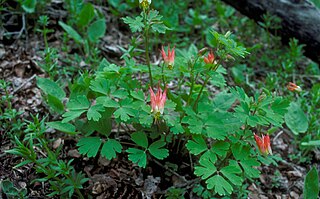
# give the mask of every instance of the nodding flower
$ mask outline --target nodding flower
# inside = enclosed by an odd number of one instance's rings
[[[287,89],[293,92],[295,91],[300,92],[302,91],[301,87],[296,85],[297,84],[295,84],[291,82],[289,82],[287,86]]]
[[[270,138],[268,134],[266,135],[262,135],[262,137],[257,136],[259,135],[254,134],[254,137],[257,145],[261,154],[266,155],[271,154],[272,156],[272,152],[270,144]]]
[[[211,49],[210,54],[209,52],[207,57],[204,57],[204,62],[207,64],[213,64],[213,63],[215,59],[215,57]]]
[[[164,110],[164,106],[166,101],[166,97],[167,87],[162,93],[162,91],[159,84],[158,87],[158,89],[156,95],[154,92],[151,87],[149,87],[151,102],[151,112],[155,114],[155,116],[159,116],[158,117],[163,114]]]
[[[164,62],[169,69],[172,69],[174,65],[175,51],[175,47],[172,48],[172,50],[170,50],[170,46],[168,44],[168,54],[165,53],[163,45],[161,50],[162,51],[160,51],[162,55]]]
[[[139,0],[139,3],[143,9],[145,9],[149,8],[150,3],[151,5],[151,0]]]

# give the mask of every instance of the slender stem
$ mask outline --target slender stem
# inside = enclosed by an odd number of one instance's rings
[[[199,93],[193,106],[193,109],[194,111],[197,106],[198,102],[200,98],[204,88],[208,82],[211,76],[209,75],[207,75],[207,77],[202,85],[202,86]],[[213,69],[215,71],[219,68],[220,60],[218,63],[214,64],[209,68],[208,72],[209,72]]]
[[[191,67],[191,85],[189,94],[187,102],[187,105],[189,105],[193,92],[194,84],[196,81],[198,75],[196,75],[195,79],[194,76],[194,67],[199,57],[197,55],[197,57]]]
[[[186,106],[188,106],[190,103],[190,101],[192,97],[194,87],[194,83],[195,83],[198,76],[198,72],[195,78],[193,73],[194,71],[194,67],[199,57],[200,56],[197,56],[194,62],[191,66],[190,78],[191,82],[190,91],[188,97]],[[185,115],[185,112],[183,112],[182,116],[180,118],[180,122],[181,122]]]
[[[164,73],[164,65],[165,65],[163,62],[162,67],[162,78],[164,86],[164,89],[166,87],[166,83]]]
[[[204,88],[208,82],[210,78],[210,75],[208,75],[203,84],[197,97],[195,102],[193,106],[193,110],[195,110],[196,107],[201,96],[202,92]]]
[[[48,47],[47,34],[47,30],[45,26],[43,26],[43,35],[45,44],[45,48],[46,54],[48,51]]]
[[[151,87],[153,87],[153,81],[151,69],[150,63],[149,50],[149,27],[147,23],[147,14],[145,10],[144,13],[144,23],[145,29],[144,34],[145,38],[144,36],[145,42],[145,52],[146,60],[149,72],[149,75]]]

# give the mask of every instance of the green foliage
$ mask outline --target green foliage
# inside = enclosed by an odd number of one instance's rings
[[[84,42],[82,37],[81,37],[79,33],[70,26],[61,21],[59,21],[59,25],[66,31],[68,35],[78,43],[82,44]]]
[[[286,115],[285,116],[285,120],[286,124],[294,134],[304,133],[307,131],[308,127],[308,120],[304,113],[300,107],[301,107],[298,103],[292,102],[291,102]]]
[[[20,3],[24,11],[28,13],[34,13],[35,11],[35,9],[37,4],[37,0],[19,0]]]
[[[319,179],[318,172],[316,168],[317,167],[312,167],[312,168],[307,174],[305,178],[304,185],[304,192],[303,190],[304,199],[314,199],[318,198],[319,192]]]
[[[76,191],[79,197],[83,197],[79,189],[83,189],[82,184],[89,180],[81,173],[76,173],[74,169],[71,165],[73,160],[68,161],[67,163],[63,161],[58,159],[58,154],[54,151],[51,150],[48,146],[48,142],[44,136],[45,128],[44,119],[39,120],[38,116],[33,116],[33,121],[29,121],[27,126],[24,132],[26,134],[22,142],[16,137],[14,137],[14,141],[15,147],[5,152],[11,154],[21,157],[25,160],[15,166],[15,168],[23,166],[27,164],[32,163],[37,173],[39,173],[42,178],[37,178],[32,181],[37,182],[35,181],[42,182],[49,181],[51,188],[53,192],[48,195],[52,196],[56,195],[58,194],[65,198],[67,194],[71,198],[75,191]],[[48,155],[45,157],[38,157],[38,153],[34,150],[37,149],[45,152]],[[23,191],[18,194],[24,194],[24,191]]]
[[[15,185],[9,180],[2,180],[4,181],[0,181],[0,187],[2,191],[9,199],[12,198],[26,198],[27,196],[27,189],[25,188],[19,189],[13,186]]]
[[[133,162],[138,164],[138,166],[143,167],[145,168],[147,163],[147,153],[145,152],[149,151],[151,155],[158,159],[162,159],[166,158],[169,154],[168,150],[163,148],[161,148],[167,144],[163,141],[159,140],[154,142],[149,146],[148,141],[148,139],[145,133],[141,132],[136,132],[131,135],[132,141],[134,141],[138,146],[143,148],[143,150],[134,148],[130,148],[126,150],[129,154],[129,159]]]
[[[173,187],[169,189],[165,195],[166,197],[166,199],[184,199],[185,190],[181,188],[175,188]]]
[[[95,9],[93,4],[89,3],[85,3],[82,1],[76,3],[72,1],[68,2],[68,6],[70,10],[71,14],[76,17],[72,18],[66,23],[59,21],[59,25],[62,27],[69,37],[73,39],[82,49],[87,55],[94,57],[95,55],[93,50],[98,42],[100,38],[104,36],[106,32],[106,21],[96,9]]]
[[[53,122],[47,122],[46,125],[49,126],[49,127],[57,130],[63,132],[70,134],[76,134],[76,127],[73,125],[69,123],[64,123],[60,121],[57,121]]]
[[[32,163],[37,171],[43,177],[34,180],[41,182],[49,182],[52,193],[47,196],[53,197],[72,198],[75,192],[79,198],[84,198],[79,190],[88,179],[81,172],[77,173],[72,166],[72,160],[65,162],[58,158],[62,146],[52,150],[45,132],[48,127],[67,134],[76,140],[79,153],[90,158],[104,157],[109,160],[116,158],[119,153],[127,153],[129,160],[140,167],[146,168],[148,163],[156,159],[164,161],[174,151],[180,152],[174,155],[190,159],[194,165],[194,173],[198,178],[193,190],[200,198],[233,197],[235,193],[240,197],[246,197],[247,182],[259,178],[261,172],[256,168],[263,164],[276,164],[277,156],[261,156],[257,150],[252,134],[271,134],[283,128],[283,122],[297,136],[303,136],[301,147],[308,149],[319,146],[319,115],[318,108],[320,85],[315,84],[310,92],[302,93],[299,105],[292,99],[299,95],[290,94],[286,97],[278,97],[275,93],[287,94],[281,81],[289,81],[297,71],[295,67],[302,62],[303,45],[292,39],[285,55],[278,55],[268,35],[263,35],[266,45],[270,50],[265,50],[264,44],[251,44],[256,41],[238,34],[255,35],[248,19],[238,20],[233,9],[217,2],[204,1],[194,2],[194,8],[190,8],[189,1],[165,2],[160,1],[152,2],[153,8],[160,8],[163,17],[158,10],[146,8],[137,16],[122,16],[123,22],[128,25],[133,34],[131,42],[126,49],[119,47],[123,53],[120,62],[112,63],[105,58],[101,60],[98,47],[99,41],[106,33],[107,25],[102,13],[93,4],[79,0],[67,0],[64,5],[68,11],[68,20],[57,22],[65,32],[63,48],[67,58],[61,61],[60,50],[48,46],[47,36],[50,19],[42,15],[38,21],[45,43],[44,60],[39,64],[51,79],[37,78],[37,85],[44,92],[48,106],[59,115],[54,115],[55,121],[44,122],[50,117],[40,120],[37,115],[30,121],[17,123],[20,113],[12,108],[11,100],[13,96],[7,91],[5,82],[1,82],[4,92],[1,102],[0,113],[1,128],[11,136],[16,146],[6,152],[24,158],[16,167]],[[167,67],[162,63],[155,62],[151,55],[157,54],[155,49],[167,43],[174,45],[176,54],[173,67]],[[162,90],[167,89],[167,98],[163,113],[151,112],[149,88],[156,89],[157,82]],[[110,0],[108,10],[115,14],[134,13],[137,2]],[[266,13],[260,25],[268,30],[279,28],[279,19]],[[230,30],[236,24],[250,25],[246,30],[236,29],[237,35],[232,35],[230,31],[219,33],[209,27],[219,22],[219,30]],[[166,194],[166,198],[183,198],[187,190],[171,187]],[[73,69],[79,76],[74,73],[61,75],[60,61],[65,64],[76,65]],[[199,50],[204,46],[210,46],[215,57],[211,64],[204,61],[211,49]],[[24,1],[26,8],[22,7],[26,12],[33,12],[37,1]],[[72,54],[74,46],[69,47],[68,39],[73,39],[81,55]],[[312,184],[305,183],[305,194],[315,194]],[[40,158],[36,150],[43,151],[48,155]],[[314,175],[310,171],[307,178],[314,182]],[[211,7],[215,9],[217,17],[210,15]],[[197,38],[181,37],[197,33]],[[261,75],[265,82],[254,82]],[[224,77],[229,74],[233,74],[234,82],[229,78]],[[250,40],[248,49],[241,43],[248,43],[245,39]],[[310,66],[309,70],[316,71],[315,66]],[[62,84],[66,77],[68,85]],[[25,135],[18,131],[23,128]],[[306,117],[305,112],[313,113]],[[262,67],[258,71],[255,65]]]
[[[144,25],[142,21],[144,19],[140,16],[135,17],[137,18],[133,18],[126,16],[128,17],[123,18],[124,23],[128,24],[130,27],[130,28],[133,33],[137,32],[141,32],[143,27],[144,27]]]
[[[84,137],[86,138],[82,138],[78,141],[77,146],[79,146],[79,153],[81,154],[85,154],[89,157],[94,157],[96,156],[98,152],[102,142],[100,138],[98,137]]]
[[[170,29],[163,23],[162,18],[162,17],[157,10],[151,10],[147,13],[143,12],[141,12],[140,16],[138,16],[134,18],[128,17],[122,18],[124,22],[124,23],[128,24],[130,28],[133,33],[137,32],[141,32],[144,29],[148,31],[150,29],[154,31],[152,32],[159,33],[163,33],[167,32],[165,31]]]
[[[47,102],[50,107],[55,111],[59,113],[63,113],[64,109],[64,105],[62,104],[62,100],[65,98],[66,94],[62,88],[55,82],[52,81],[52,80],[44,78],[39,78],[38,76],[37,80],[37,84],[40,89],[46,93],[47,97]]]

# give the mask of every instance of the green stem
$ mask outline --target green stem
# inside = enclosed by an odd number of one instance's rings
[[[43,28],[43,34],[45,45],[45,50],[47,53],[48,49],[47,35],[47,30],[45,26]]]
[[[73,186],[74,187],[76,192],[80,198],[80,199],[84,199],[84,197],[80,191],[75,185],[74,180],[69,176],[71,175],[64,174],[64,176],[72,182]]]
[[[162,64],[162,78],[164,86],[164,89],[166,87],[166,83],[164,73],[164,65],[166,64]]]
[[[145,52],[146,60],[149,72],[149,75],[151,87],[153,87],[153,81],[151,69],[150,63],[149,50],[149,28],[147,22],[147,14],[145,10],[144,13],[144,23],[145,29],[144,33],[145,39]]]
[[[197,56],[194,62],[191,66],[191,70],[190,77],[191,82],[190,91],[188,97],[186,106],[188,106],[190,103],[190,101],[192,97],[194,87],[194,83],[195,83],[198,76],[198,72],[195,78],[194,75],[194,67],[199,57]],[[181,122],[185,115],[185,112],[183,112],[182,116],[180,118],[180,122]]]
[[[198,73],[194,79],[194,67],[199,57],[197,55],[197,57],[191,67],[191,85],[189,94],[187,102],[187,105],[189,105],[193,92],[194,84],[196,81],[198,75]]]
[[[193,109],[194,111],[197,106],[198,102],[200,98],[204,88],[207,84],[211,76],[209,75],[207,75],[207,77],[202,85],[202,86],[199,93],[193,106]],[[214,64],[209,68],[208,73],[213,69],[215,71],[219,68],[220,60],[218,63]]]
[[[208,82],[210,78],[210,75],[208,75],[203,84],[202,85],[202,86],[199,93],[193,106],[193,110],[195,110],[196,107],[200,98],[204,88]]]

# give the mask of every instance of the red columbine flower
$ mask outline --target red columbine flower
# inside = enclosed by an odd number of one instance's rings
[[[170,46],[168,46],[168,54],[167,56],[164,50],[164,48],[162,45],[161,53],[165,63],[168,67],[168,68],[172,69],[174,65],[175,52],[174,49],[175,47],[172,48],[172,51],[170,51]]]
[[[262,135],[262,137],[261,139],[258,135],[254,134],[254,137],[257,145],[261,154],[266,155],[268,155],[270,153],[272,156],[272,152],[270,144],[270,138],[268,134],[266,135]]]
[[[301,87],[296,85],[297,84],[295,84],[291,82],[289,82],[287,86],[288,90],[289,90],[293,92],[295,91],[300,92],[302,91]]]
[[[151,98],[151,112],[153,112],[156,116],[160,116],[158,115],[163,114],[165,102],[166,102],[166,95],[167,89],[166,87],[163,93],[159,85],[158,86],[158,90],[156,94],[155,95],[151,87],[149,87],[150,94]]]
[[[204,57],[204,62],[207,64],[213,64],[215,58],[213,53],[212,50],[211,50],[207,57]]]

